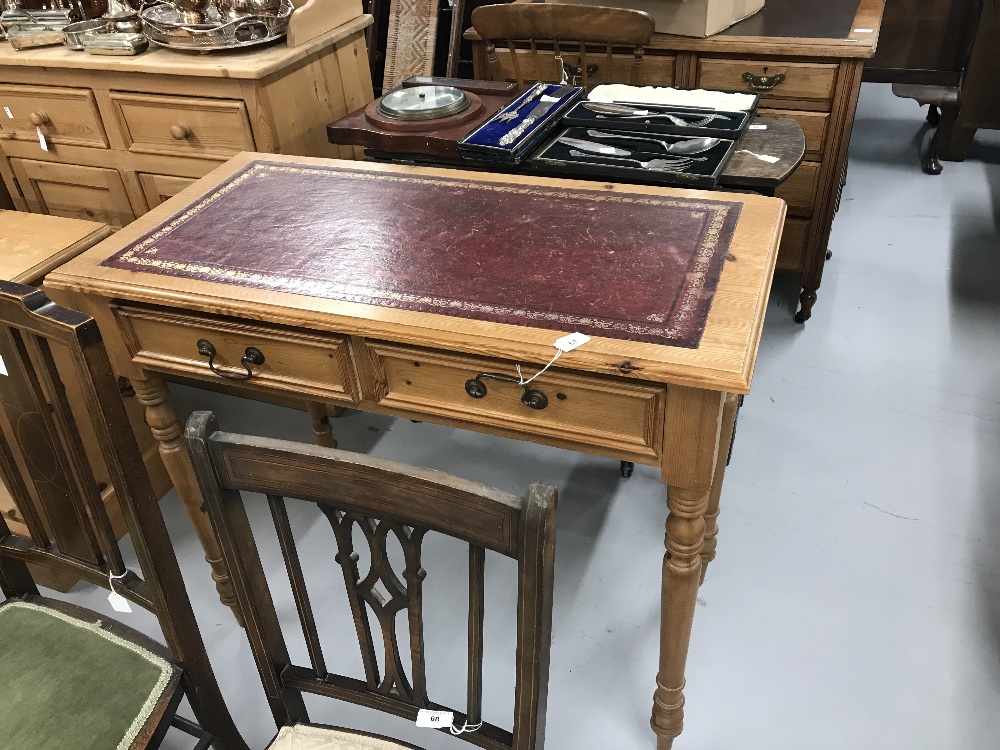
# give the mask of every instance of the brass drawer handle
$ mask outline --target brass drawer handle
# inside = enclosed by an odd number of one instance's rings
[[[224,378],[235,380],[249,380],[253,374],[250,365],[262,365],[266,359],[264,355],[257,347],[246,347],[244,355],[240,361],[247,373],[230,373],[215,368],[214,361],[217,351],[214,345],[206,339],[199,339],[197,343],[197,350],[200,355],[209,357],[208,364],[212,372]]]
[[[767,68],[764,68],[764,75],[756,75],[748,71],[743,73],[742,77],[754,90],[763,91],[768,91],[773,89],[786,80],[786,73],[779,73],[769,76],[767,75]]]
[[[192,135],[192,129],[185,123],[177,123],[170,126],[169,130],[172,137],[177,140],[184,140],[188,138]]]
[[[49,117],[44,111],[38,110],[40,111],[31,112],[28,117],[30,123],[37,127],[41,127],[49,122]]]
[[[519,378],[507,375],[494,373],[481,373],[465,382],[465,392],[474,399],[484,398],[487,394],[487,388],[481,379],[486,378],[521,385]],[[541,410],[546,408],[548,404],[548,398],[543,392],[529,388],[527,384],[523,385],[524,393],[521,398],[522,403],[532,409]]]

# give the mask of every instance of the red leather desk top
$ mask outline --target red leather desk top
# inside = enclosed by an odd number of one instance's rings
[[[613,193],[295,164],[255,161],[191,205],[101,264],[106,266],[446,315],[694,348],[700,340],[741,208],[740,204],[700,199]]]

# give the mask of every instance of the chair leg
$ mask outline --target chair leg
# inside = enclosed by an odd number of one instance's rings
[[[207,750],[213,745],[215,738],[204,730],[200,725],[181,716],[175,714],[171,720],[171,726],[191,736],[199,738],[197,743],[192,750]]]
[[[956,127],[959,110],[958,102],[941,104],[941,113],[940,122],[924,153],[921,157],[921,166],[924,173],[931,175],[939,175],[942,171],[940,160],[952,137],[953,131]]]
[[[939,108],[935,105],[929,105],[926,120],[932,127],[936,127],[940,124],[941,114]]]

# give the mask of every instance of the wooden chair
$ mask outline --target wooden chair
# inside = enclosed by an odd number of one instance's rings
[[[195,412],[185,428],[195,470],[247,625],[246,630],[279,731],[271,750],[305,747],[321,750],[412,748],[384,737],[310,724],[301,693],[306,692],[340,699],[414,720],[420,708],[445,709],[428,697],[423,633],[421,545],[427,531],[439,532],[469,544],[469,587],[467,704],[464,712],[455,711],[456,727],[482,725],[460,737],[487,750],[531,750],[542,745],[549,661],[555,528],[556,488],[533,484],[523,498],[437,472],[328,448],[219,432],[211,412]],[[364,678],[329,673],[285,504],[286,497],[315,504],[330,523],[361,650]],[[484,578],[486,549],[518,561],[517,648],[513,732],[482,721]],[[276,531],[310,659],[309,667],[292,664],[244,506],[258,499],[243,492],[265,494]],[[409,626],[409,670],[405,669],[395,632],[396,614],[405,609]],[[355,528],[363,532],[371,552],[372,568],[362,579],[353,542]],[[386,551],[389,537],[397,538],[405,554],[405,569],[397,575]],[[382,639],[372,633],[372,614],[382,628]],[[389,596],[378,593],[381,584]]]
[[[95,322],[85,315],[54,305],[40,289],[0,280],[0,438],[0,473],[25,521],[30,538],[13,535],[0,515],[0,587],[7,598],[0,606],[0,742],[4,750],[51,748],[94,750],[157,747],[170,724],[198,737],[197,748],[217,747],[238,750],[247,748],[232,722],[205,651],[170,541]],[[27,565],[69,574],[106,588],[158,615],[169,650],[134,630],[89,610],[41,597]],[[52,354],[60,348],[69,356],[146,580],[126,568]],[[174,715],[185,693],[202,727]]]
[[[559,82],[564,71],[582,86],[588,87],[594,78],[601,82],[614,82],[612,71],[615,58],[613,51],[615,45],[633,47],[629,80],[633,85],[640,82],[644,51],[654,32],[654,20],[649,14],[633,10],[575,5],[512,3],[481,6],[474,11],[471,18],[473,27],[486,44],[487,69],[490,80],[509,80],[497,50],[498,42],[509,51],[509,65],[516,83],[552,80]],[[576,66],[564,58],[571,54],[579,57]]]

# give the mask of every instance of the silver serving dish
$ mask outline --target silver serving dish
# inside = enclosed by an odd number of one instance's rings
[[[126,34],[114,33],[93,34],[86,37],[83,43],[85,51],[91,54],[100,55],[131,56],[139,54],[148,48],[148,40],[141,34]]]
[[[38,10],[28,10],[17,7],[8,9],[0,13],[0,27],[9,34],[13,30],[19,28],[30,27],[35,30],[42,28],[48,30],[61,32],[64,27],[74,22],[82,20],[82,15],[77,9]]]
[[[204,13],[204,21],[200,23],[185,23],[185,13],[169,4],[156,5],[145,9],[140,13],[145,35],[154,43],[168,48],[204,52],[236,49],[271,43],[284,37],[293,8],[289,0],[282,0],[277,12],[273,14],[220,15],[215,6],[210,6]]]
[[[11,27],[7,31],[7,38],[13,49],[18,50],[49,46],[59,45],[63,44],[63,34],[61,30],[53,29],[47,26],[33,25],[20,25]]]
[[[111,23],[105,19],[99,18],[70,24],[63,28],[64,44],[71,49],[81,51],[84,49],[84,40],[86,36],[111,31]]]

